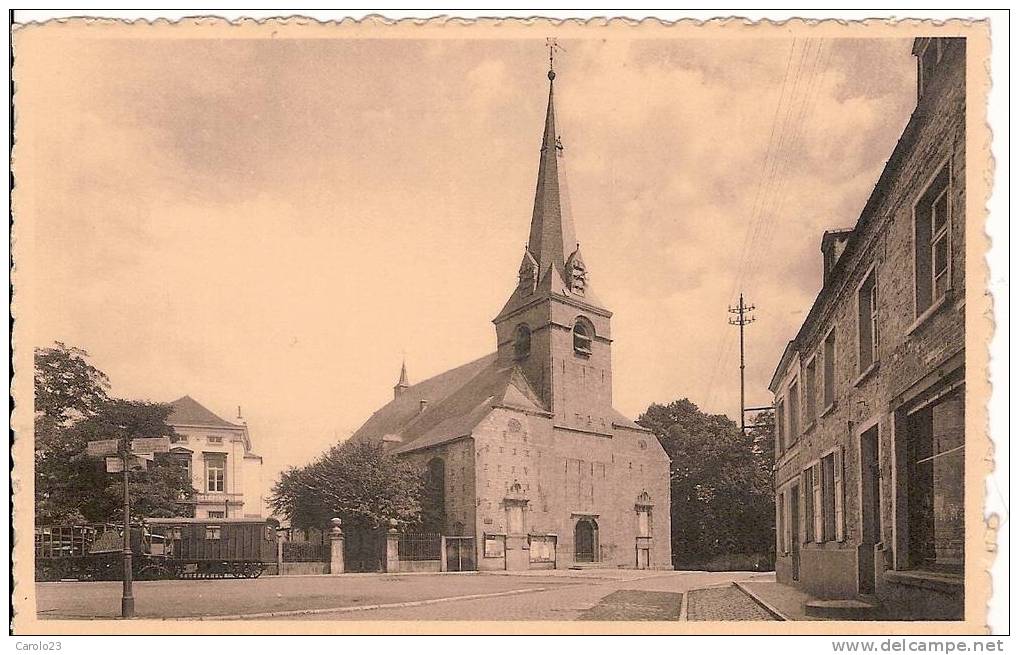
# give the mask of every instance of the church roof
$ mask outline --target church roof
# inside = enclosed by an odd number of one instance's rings
[[[171,402],[172,410],[166,421],[171,425],[183,425],[217,427],[234,428],[242,428],[243,426],[229,422],[221,418],[189,396],[184,396]]]
[[[503,406],[528,411],[545,413],[545,409],[517,367],[499,365],[495,352],[486,356],[411,386],[373,414],[363,426],[352,435],[352,439],[359,441],[372,441],[383,440],[400,442],[393,452],[406,452],[439,444],[469,435],[477,424],[495,407]]]

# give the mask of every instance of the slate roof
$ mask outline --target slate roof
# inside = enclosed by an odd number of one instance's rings
[[[397,445],[392,452],[401,453],[419,450],[468,436],[493,408],[504,407],[550,415],[517,366],[499,364],[495,352],[484,357],[411,386],[375,413],[350,437],[356,441],[395,441]],[[641,427],[612,408],[610,414],[613,425],[643,431]],[[421,408],[421,400],[427,401],[426,408]]]
[[[221,418],[189,396],[184,396],[171,402],[172,410],[167,420],[167,424],[234,428],[242,428],[243,426],[229,422]]]
[[[505,406],[532,412],[547,412],[516,365],[499,365],[495,352],[486,356],[411,386],[371,416],[350,438],[359,441],[397,440],[399,444],[393,452],[407,452],[439,444],[469,435],[477,425],[494,407]],[[422,410],[421,401],[426,401],[427,405]]]

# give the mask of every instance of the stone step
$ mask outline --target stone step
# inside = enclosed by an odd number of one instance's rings
[[[567,567],[571,570],[602,569],[615,569],[620,567],[616,564],[601,562],[589,562],[587,563],[575,563]]]
[[[864,599],[839,599],[835,600],[817,600],[807,601],[804,605],[805,615],[819,618],[845,620],[872,620],[876,618],[879,608],[877,603]]]

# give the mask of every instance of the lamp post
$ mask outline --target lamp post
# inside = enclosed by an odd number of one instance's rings
[[[132,588],[133,574],[130,526],[130,501],[129,478],[130,458],[129,443],[126,436],[122,442],[123,507],[124,521],[123,548],[123,584],[121,604],[121,618],[130,618],[135,616],[135,605]]]

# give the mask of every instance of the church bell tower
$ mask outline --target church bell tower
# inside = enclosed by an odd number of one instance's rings
[[[556,126],[554,106],[554,82],[556,77],[550,57],[548,102],[540,153],[535,197],[528,242],[523,254],[514,291],[495,319],[499,362],[507,366],[518,366],[553,418],[556,427],[603,434],[612,434],[610,312],[594,296],[574,228],[565,176],[564,147]]]

